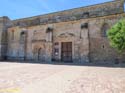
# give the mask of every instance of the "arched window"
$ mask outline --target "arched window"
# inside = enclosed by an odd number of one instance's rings
[[[23,30],[20,34],[20,41],[23,42],[25,41],[25,36],[26,34]]]
[[[52,27],[48,27],[46,30],[46,33],[49,33],[53,31],[53,28]]]
[[[107,37],[107,32],[109,28],[109,25],[106,23],[104,23],[101,30],[102,30],[101,33],[102,37]]]
[[[54,29],[52,27],[48,27],[46,30],[47,35],[46,40],[48,42],[52,42],[52,38],[54,37],[52,37],[53,31]]]

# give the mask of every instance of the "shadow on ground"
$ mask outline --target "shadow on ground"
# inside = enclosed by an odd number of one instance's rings
[[[110,63],[111,64],[107,63],[81,63],[83,64],[79,63],[71,63],[57,62],[48,63],[44,62],[40,62],[26,61],[0,61],[1,62],[14,63],[25,63],[30,64],[28,63],[35,64],[43,64],[56,65],[61,65],[74,66],[84,66],[97,67],[102,67],[115,68],[125,68],[125,63],[118,63],[120,64]]]

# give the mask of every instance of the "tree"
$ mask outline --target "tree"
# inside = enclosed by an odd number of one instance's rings
[[[125,51],[125,19],[120,20],[118,23],[117,23],[107,32],[108,38],[110,42],[110,44],[112,47],[116,49],[121,53],[124,51]]]

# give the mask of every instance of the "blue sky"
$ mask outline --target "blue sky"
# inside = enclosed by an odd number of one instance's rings
[[[7,16],[12,19],[16,19],[28,17],[44,14],[54,12],[63,10],[70,9],[78,7],[86,6],[90,5],[97,4],[105,2],[111,1],[113,0],[1,0],[0,11],[0,16]]]

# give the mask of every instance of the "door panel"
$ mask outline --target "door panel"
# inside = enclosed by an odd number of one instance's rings
[[[62,48],[61,55],[62,61],[67,62],[72,62],[72,42],[62,42]]]

